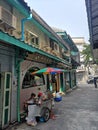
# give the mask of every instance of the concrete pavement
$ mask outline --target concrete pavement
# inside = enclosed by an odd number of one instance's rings
[[[25,124],[27,123],[22,123],[22,124],[11,127],[8,129],[6,130],[98,130],[98,88],[94,88],[94,87],[93,83],[92,85],[82,84],[83,85],[79,85],[79,87],[71,92],[67,94],[64,96],[62,101],[55,104],[55,108],[54,111],[56,118],[55,120],[51,119],[48,122],[44,123],[40,122],[36,125],[38,126],[32,127]]]

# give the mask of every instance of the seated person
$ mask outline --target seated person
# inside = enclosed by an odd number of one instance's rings
[[[32,92],[30,98],[26,101],[24,103],[24,109],[27,113],[28,111],[27,110],[28,104],[32,104],[35,103],[35,99],[36,95],[33,93]]]
[[[28,116],[26,118],[28,126],[29,125],[35,126],[37,124],[36,119],[32,114],[31,116],[28,110]],[[26,102],[25,104],[27,104],[27,109],[28,107],[29,104],[34,104],[35,102],[35,98],[36,96],[33,92],[30,97]],[[33,110],[32,109],[32,111],[33,111]]]
[[[31,103],[35,103],[35,99],[36,95],[35,93],[31,93],[31,95],[27,102],[27,104]]]

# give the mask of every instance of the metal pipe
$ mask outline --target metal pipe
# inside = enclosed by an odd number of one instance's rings
[[[28,18],[23,18],[21,21],[21,30],[22,32],[21,41],[24,41],[24,24],[27,20],[28,21],[32,19],[32,12]]]

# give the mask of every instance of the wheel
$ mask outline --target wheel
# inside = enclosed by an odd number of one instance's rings
[[[47,122],[49,120],[50,116],[50,110],[47,108],[43,108],[41,114],[42,119],[43,117],[44,122]]]

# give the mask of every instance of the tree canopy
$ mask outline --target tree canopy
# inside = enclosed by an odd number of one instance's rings
[[[92,57],[92,53],[90,44],[86,44],[85,43],[84,48],[81,53],[84,59],[84,63],[86,67],[92,60],[94,58]]]

